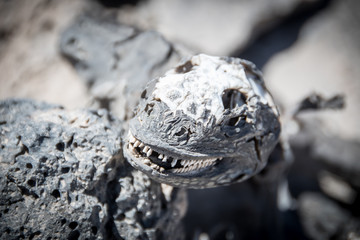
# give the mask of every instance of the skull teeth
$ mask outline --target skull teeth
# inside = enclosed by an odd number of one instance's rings
[[[148,158],[149,157],[150,157],[152,153],[152,149],[149,149],[146,154]]]
[[[145,153],[147,153],[150,148],[147,146],[145,146],[142,151]]]
[[[185,166],[184,167],[184,168],[174,170],[177,172],[183,172],[196,170],[202,168],[215,164],[217,160],[222,160],[218,158],[212,158],[214,159],[198,160],[181,160],[181,165]]]
[[[150,167],[154,170],[162,173],[170,169],[166,169],[153,162],[150,157],[152,156],[152,160],[156,156],[161,162],[169,164],[173,173],[184,173],[201,169],[210,166],[214,165],[218,161],[223,159],[221,158],[215,158],[190,160],[184,159],[177,159],[155,151],[149,146],[146,145],[139,140],[130,133],[129,134],[129,145],[128,143],[129,148],[135,156],[140,158],[144,164]],[[157,154],[153,155],[154,151]]]
[[[175,166],[177,163],[177,159],[173,159],[173,161],[171,163],[171,167],[175,167]]]
[[[130,143],[134,143],[138,140],[131,134],[129,134],[129,141]]]
[[[134,144],[132,145],[136,148],[137,147],[139,147],[140,143],[141,145],[140,141],[136,140]]]

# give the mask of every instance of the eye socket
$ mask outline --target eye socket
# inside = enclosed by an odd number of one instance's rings
[[[242,119],[240,116],[238,117],[236,117],[230,118],[227,124],[227,125],[232,126],[237,126],[240,122]]]
[[[231,110],[246,104],[246,100],[247,98],[244,94],[239,91],[235,89],[227,89],[223,91],[222,96],[222,100],[225,111],[226,109]],[[239,125],[242,120],[242,116],[238,116],[236,117],[230,118],[225,124],[233,127]]]
[[[150,103],[146,104],[146,105],[144,109],[145,113],[146,112],[149,116],[153,110],[154,104],[155,103]]]
[[[245,95],[239,91],[235,89],[227,89],[223,91],[222,96],[222,101],[224,108],[224,109],[228,109],[230,110],[240,106],[246,103],[246,99],[247,99]]]

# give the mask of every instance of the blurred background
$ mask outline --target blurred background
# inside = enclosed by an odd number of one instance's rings
[[[0,0],[0,99],[15,97],[28,98],[59,104],[69,109],[90,107],[95,92],[90,90],[83,76],[60,48],[61,37],[68,27],[82,15],[100,16],[120,26],[129,26],[139,32],[153,30],[160,33],[168,41],[186,54],[201,53],[239,57],[252,61],[262,70],[265,81],[284,115],[310,94],[317,93],[327,98],[340,94],[345,95],[345,108],[340,110],[328,110],[304,113],[299,118],[301,123],[287,122],[283,130],[290,140],[293,150],[295,161],[288,174],[290,191],[294,198],[296,207],[283,214],[282,230],[286,239],[360,239],[359,205],[360,173],[359,153],[360,145],[360,78],[360,1],[356,0],[140,0],[111,0],[73,1],[35,0],[31,1],[11,0]],[[253,235],[246,233],[246,221],[252,213],[254,199],[258,197],[248,184],[239,184],[227,188],[189,191],[189,211],[184,221],[189,239],[251,239]],[[266,220],[260,218],[260,222],[266,226]]]

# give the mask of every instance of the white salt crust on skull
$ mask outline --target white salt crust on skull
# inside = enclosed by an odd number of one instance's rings
[[[239,64],[229,64],[220,57],[210,56],[204,54],[200,54],[191,58],[192,70],[184,73],[180,73],[173,69],[167,72],[164,76],[159,78],[153,93],[153,97],[162,101],[174,112],[180,110],[187,115],[197,121],[204,121],[203,117],[205,111],[210,111],[218,120],[223,115],[224,108],[221,94],[228,89],[232,89],[237,90],[242,93],[246,93],[248,99],[257,94],[263,104],[267,104],[273,108],[277,114],[277,111],[270,95],[264,90],[262,86],[251,78],[247,77],[244,66]],[[192,105],[195,103],[202,103],[201,105],[197,104],[196,111],[192,111]]]
[[[130,120],[128,138],[126,142],[124,153],[131,165],[147,174],[157,181],[179,187],[202,188],[224,185],[245,180],[261,171],[266,165],[268,157],[277,143],[280,132],[280,124],[278,118],[278,112],[270,94],[265,87],[261,73],[251,62],[236,58],[208,56],[200,53],[169,71],[162,77],[151,81],[143,93],[135,117]]]

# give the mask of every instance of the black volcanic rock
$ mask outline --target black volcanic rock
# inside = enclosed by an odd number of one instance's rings
[[[113,117],[105,110],[89,111],[91,110],[67,111],[58,106],[26,100],[4,100],[0,105],[0,239],[17,239],[21,238],[32,239],[86,239],[166,239],[170,236],[177,236],[180,240],[184,235],[179,223],[184,211],[183,205],[184,195],[182,191],[172,190],[172,194],[165,196],[160,185],[152,181],[146,176],[130,167],[122,156],[121,143],[121,122]]]

